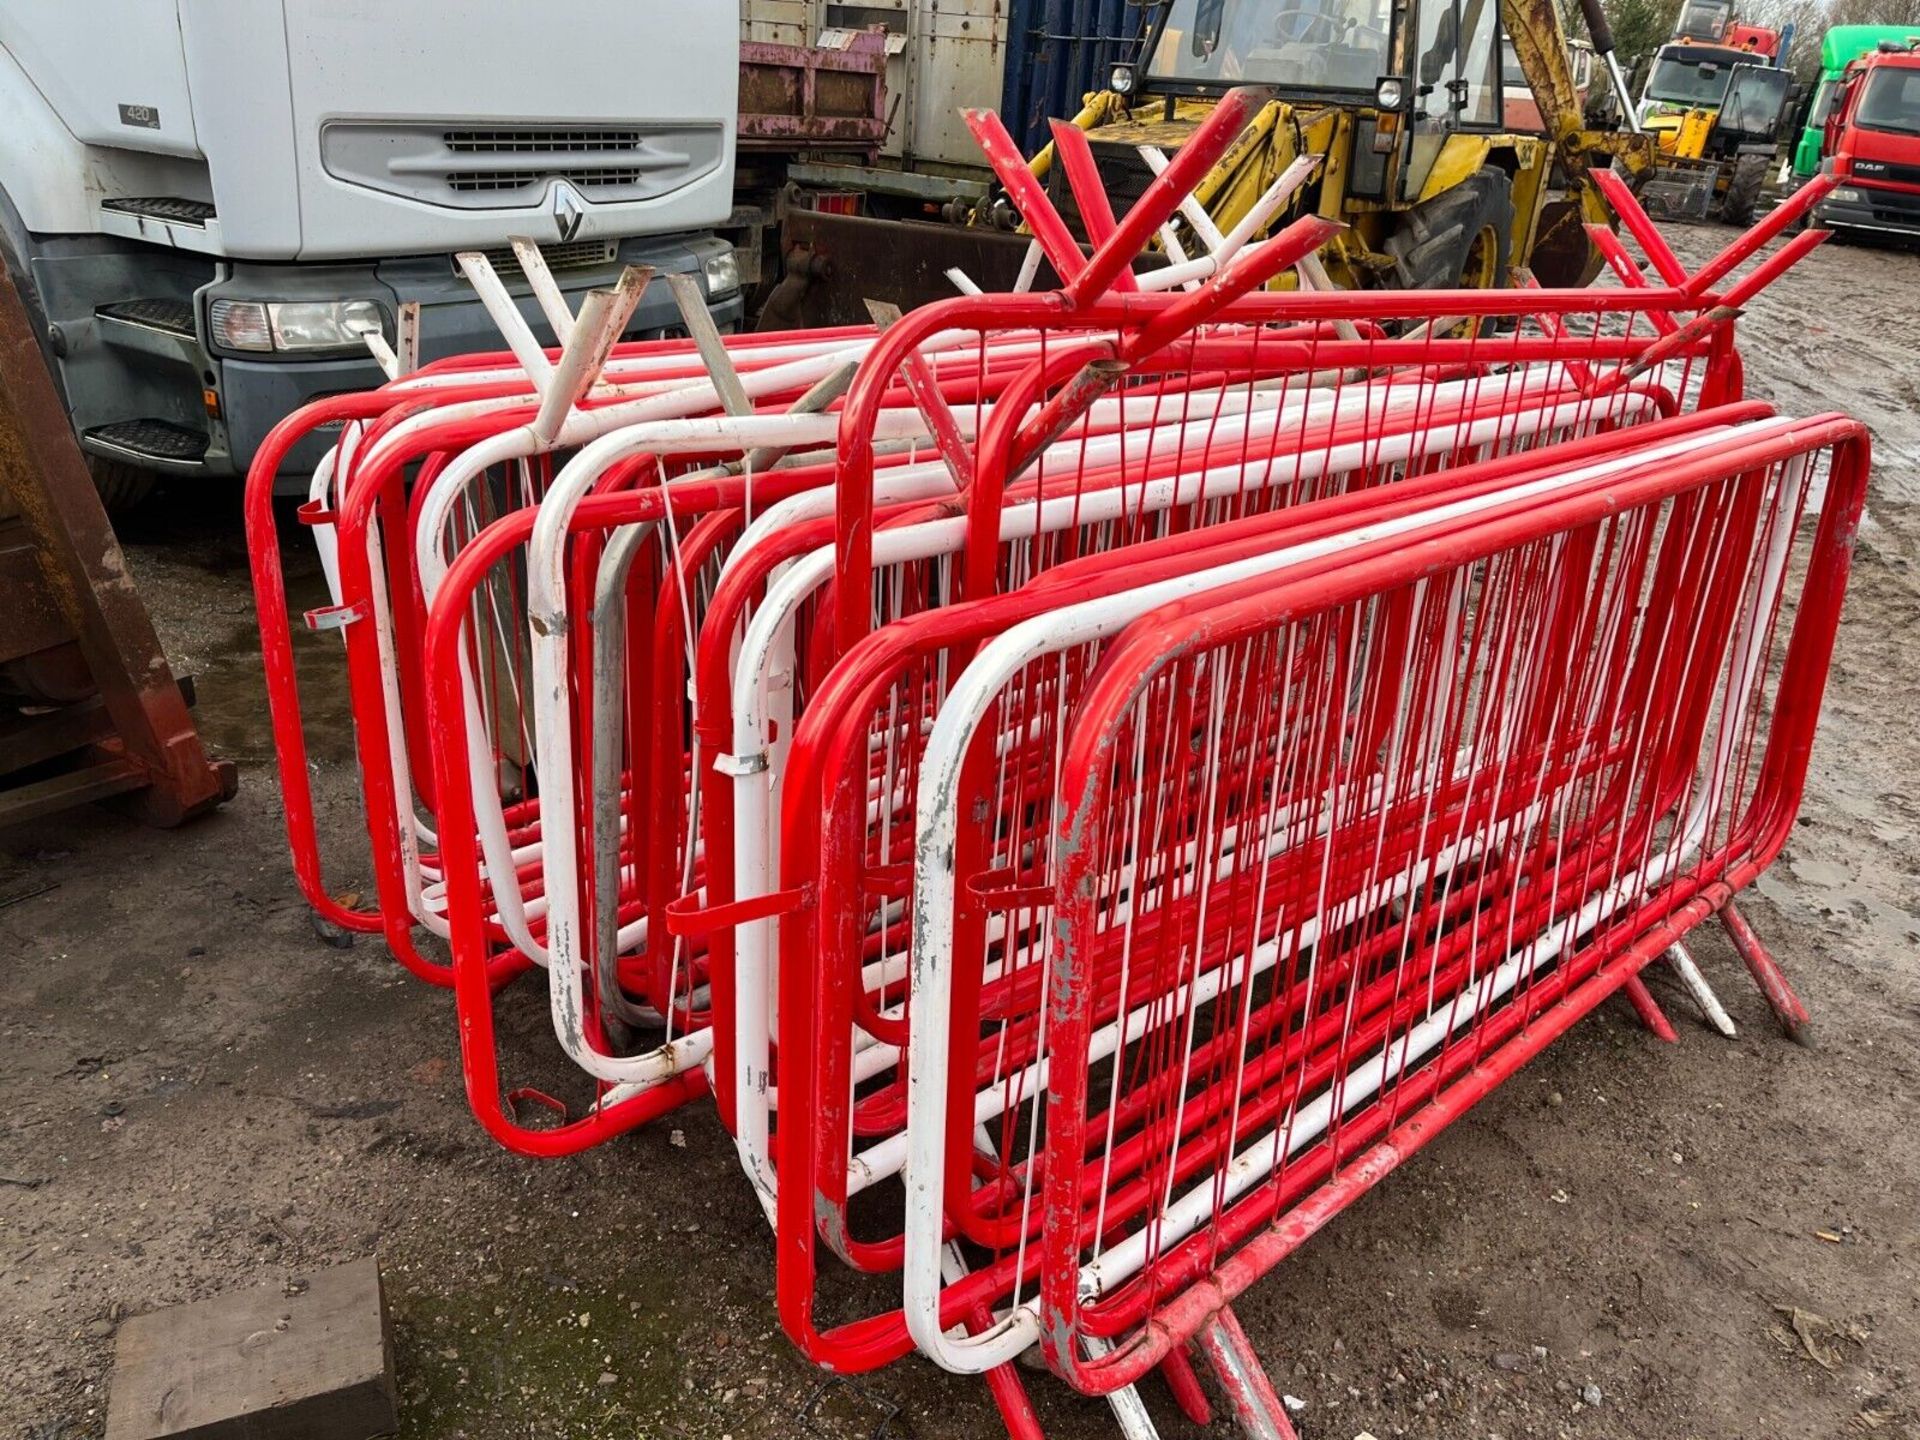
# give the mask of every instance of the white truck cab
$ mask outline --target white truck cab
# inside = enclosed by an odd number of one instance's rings
[[[562,289],[574,296],[611,280],[626,263],[700,276],[721,329],[738,328],[744,308],[731,247],[708,232],[732,208],[739,19],[732,6],[603,0],[476,6],[441,0],[5,0],[0,26],[0,250],[38,324],[80,440],[110,501],[145,487],[152,472],[213,476],[242,474],[268,428],[308,399],[381,382],[361,335],[378,325],[392,338],[399,305],[421,302],[421,358],[502,346],[454,262],[456,251],[491,250],[508,285],[520,284],[507,242],[520,234],[539,241]],[[628,333],[649,337],[679,329],[665,286],[651,288]],[[537,334],[552,338],[524,284],[516,293]],[[289,480],[317,457],[299,452],[289,458]]]

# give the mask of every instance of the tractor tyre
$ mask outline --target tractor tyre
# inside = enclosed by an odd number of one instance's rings
[[[1410,289],[1504,288],[1508,282],[1514,213],[1511,177],[1495,167],[1484,167],[1459,184],[1408,211],[1399,230],[1385,241],[1384,249],[1395,261],[1392,273],[1397,286]]]
[[[1751,224],[1771,166],[1771,157],[1766,155],[1747,155],[1738,158],[1721,203],[1720,218],[1727,223],[1744,227]]]

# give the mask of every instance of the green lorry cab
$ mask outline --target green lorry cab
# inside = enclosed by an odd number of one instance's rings
[[[1825,125],[1840,83],[1848,65],[1861,56],[1875,50],[1884,40],[1903,45],[1920,39],[1920,25],[1843,25],[1830,28],[1822,40],[1820,78],[1793,154],[1793,176],[1796,183],[1806,181],[1819,171]]]

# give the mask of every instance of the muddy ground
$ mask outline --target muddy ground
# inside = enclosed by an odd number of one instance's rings
[[[516,1160],[484,1137],[463,1106],[447,998],[405,978],[375,943],[333,949],[311,927],[286,862],[236,503],[175,493],[125,527],[128,554],[177,668],[197,675],[206,737],[243,768],[239,799],[188,831],[156,834],[97,810],[0,839],[0,1433],[69,1440],[101,1433],[115,1327],[121,1316],[249,1285],[279,1284],[377,1250],[392,1298],[405,1437],[760,1440],[815,1434],[985,1440],[1002,1434],[983,1386],[908,1360],[858,1385],[826,1386],[775,1328],[768,1235],[707,1106],[571,1161]],[[1815,1014],[1811,1047],[1784,1041],[1717,930],[1701,932],[1695,950],[1740,1025],[1732,1042],[1708,1033],[1664,975],[1652,982],[1681,1026],[1678,1046],[1657,1044],[1617,1001],[1594,1015],[1254,1290],[1239,1310],[1281,1388],[1301,1399],[1304,1440],[1386,1437],[1920,1437],[1920,670],[1915,559],[1920,556],[1920,256],[1827,246],[1742,323],[1751,390],[1801,414],[1846,405],[1874,425],[1880,461],[1802,824],[1749,907]],[[338,727],[318,752],[315,781],[327,833],[352,836],[354,769]],[[1034,1396],[1054,1440],[1115,1434],[1104,1409],[1040,1378]],[[1196,1435],[1154,1386],[1149,1397],[1170,1440]],[[536,1007],[518,996],[508,1031],[539,1041]],[[1727,238],[1705,228],[1679,237],[1691,259]],[[520,1079],[562,1087],[565,1078],[522,1059]],[[312,566],[290,551],[299,584],[313,590]],[[341,714],[338,695],[313,695],[317,712]]]

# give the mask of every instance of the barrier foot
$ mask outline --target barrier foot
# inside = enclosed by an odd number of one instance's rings
[[[1170,1350],[1160,1367],[1164,1379],[1176,1403],[1184,1415],[1198,1427],[1210,1426],[1212,1419],[1212,1409],[1194,1370],[1188,1350],[1183,1346],[1177,1346]]]
[[[1006,1363],[986,1372],[985,1377],[989,1390],[1011,1440],[1045,1440],[1043,1429],[1014,1363]],[[953,1283],[968,1273],[966,1261],[957,1244],[950,1243],[943,1248],[942,1273],[947,1283]],[[984,1302],[975,1305],[965,1324],[958,1328],[977,1335],[992,1328],[995,1318]]]
[[[1223,1391],[1233,1417],[1250,1440],[1299,1440],[1285,1409],[1231,1309],[1223,1306],[1200,1332],[1198,1342]]]
[[[1678,1035],[1641,977],[1635,974],[1623,987],[1623,992],[1645,1026],[1658,1039],[1666,1043],[1677,1043]]]
[[[1784,1033],[1792,1040],[1804,1040],[1809,1013],[1789,984],[1779,966],[1734,903],[1730,899],[1721,907],[1720,916],[1733,944],[1775,1015]]]
[[[1006,1364],[987,1372],[986,1379],[990,1392],[1011,1440],[1045,1440],[1041,1424],[1014,1365]]]
[[[1664,956],[1682,985],[1696,1004],[1707,1024],[1723,1037],[1736,1038],[1736,1026],[1682,941],[1675,941],[1667,950]]]
[[[1160,1440],[1159,1433],[1135,1386],[1129,1385],[1109,1393],[1107,1399],[1124,1440]],[[1087,1335],[1082,1342],[1089,1355],[1098,1358],[1110,1352],[1111,1347],[1107,1342]]]

